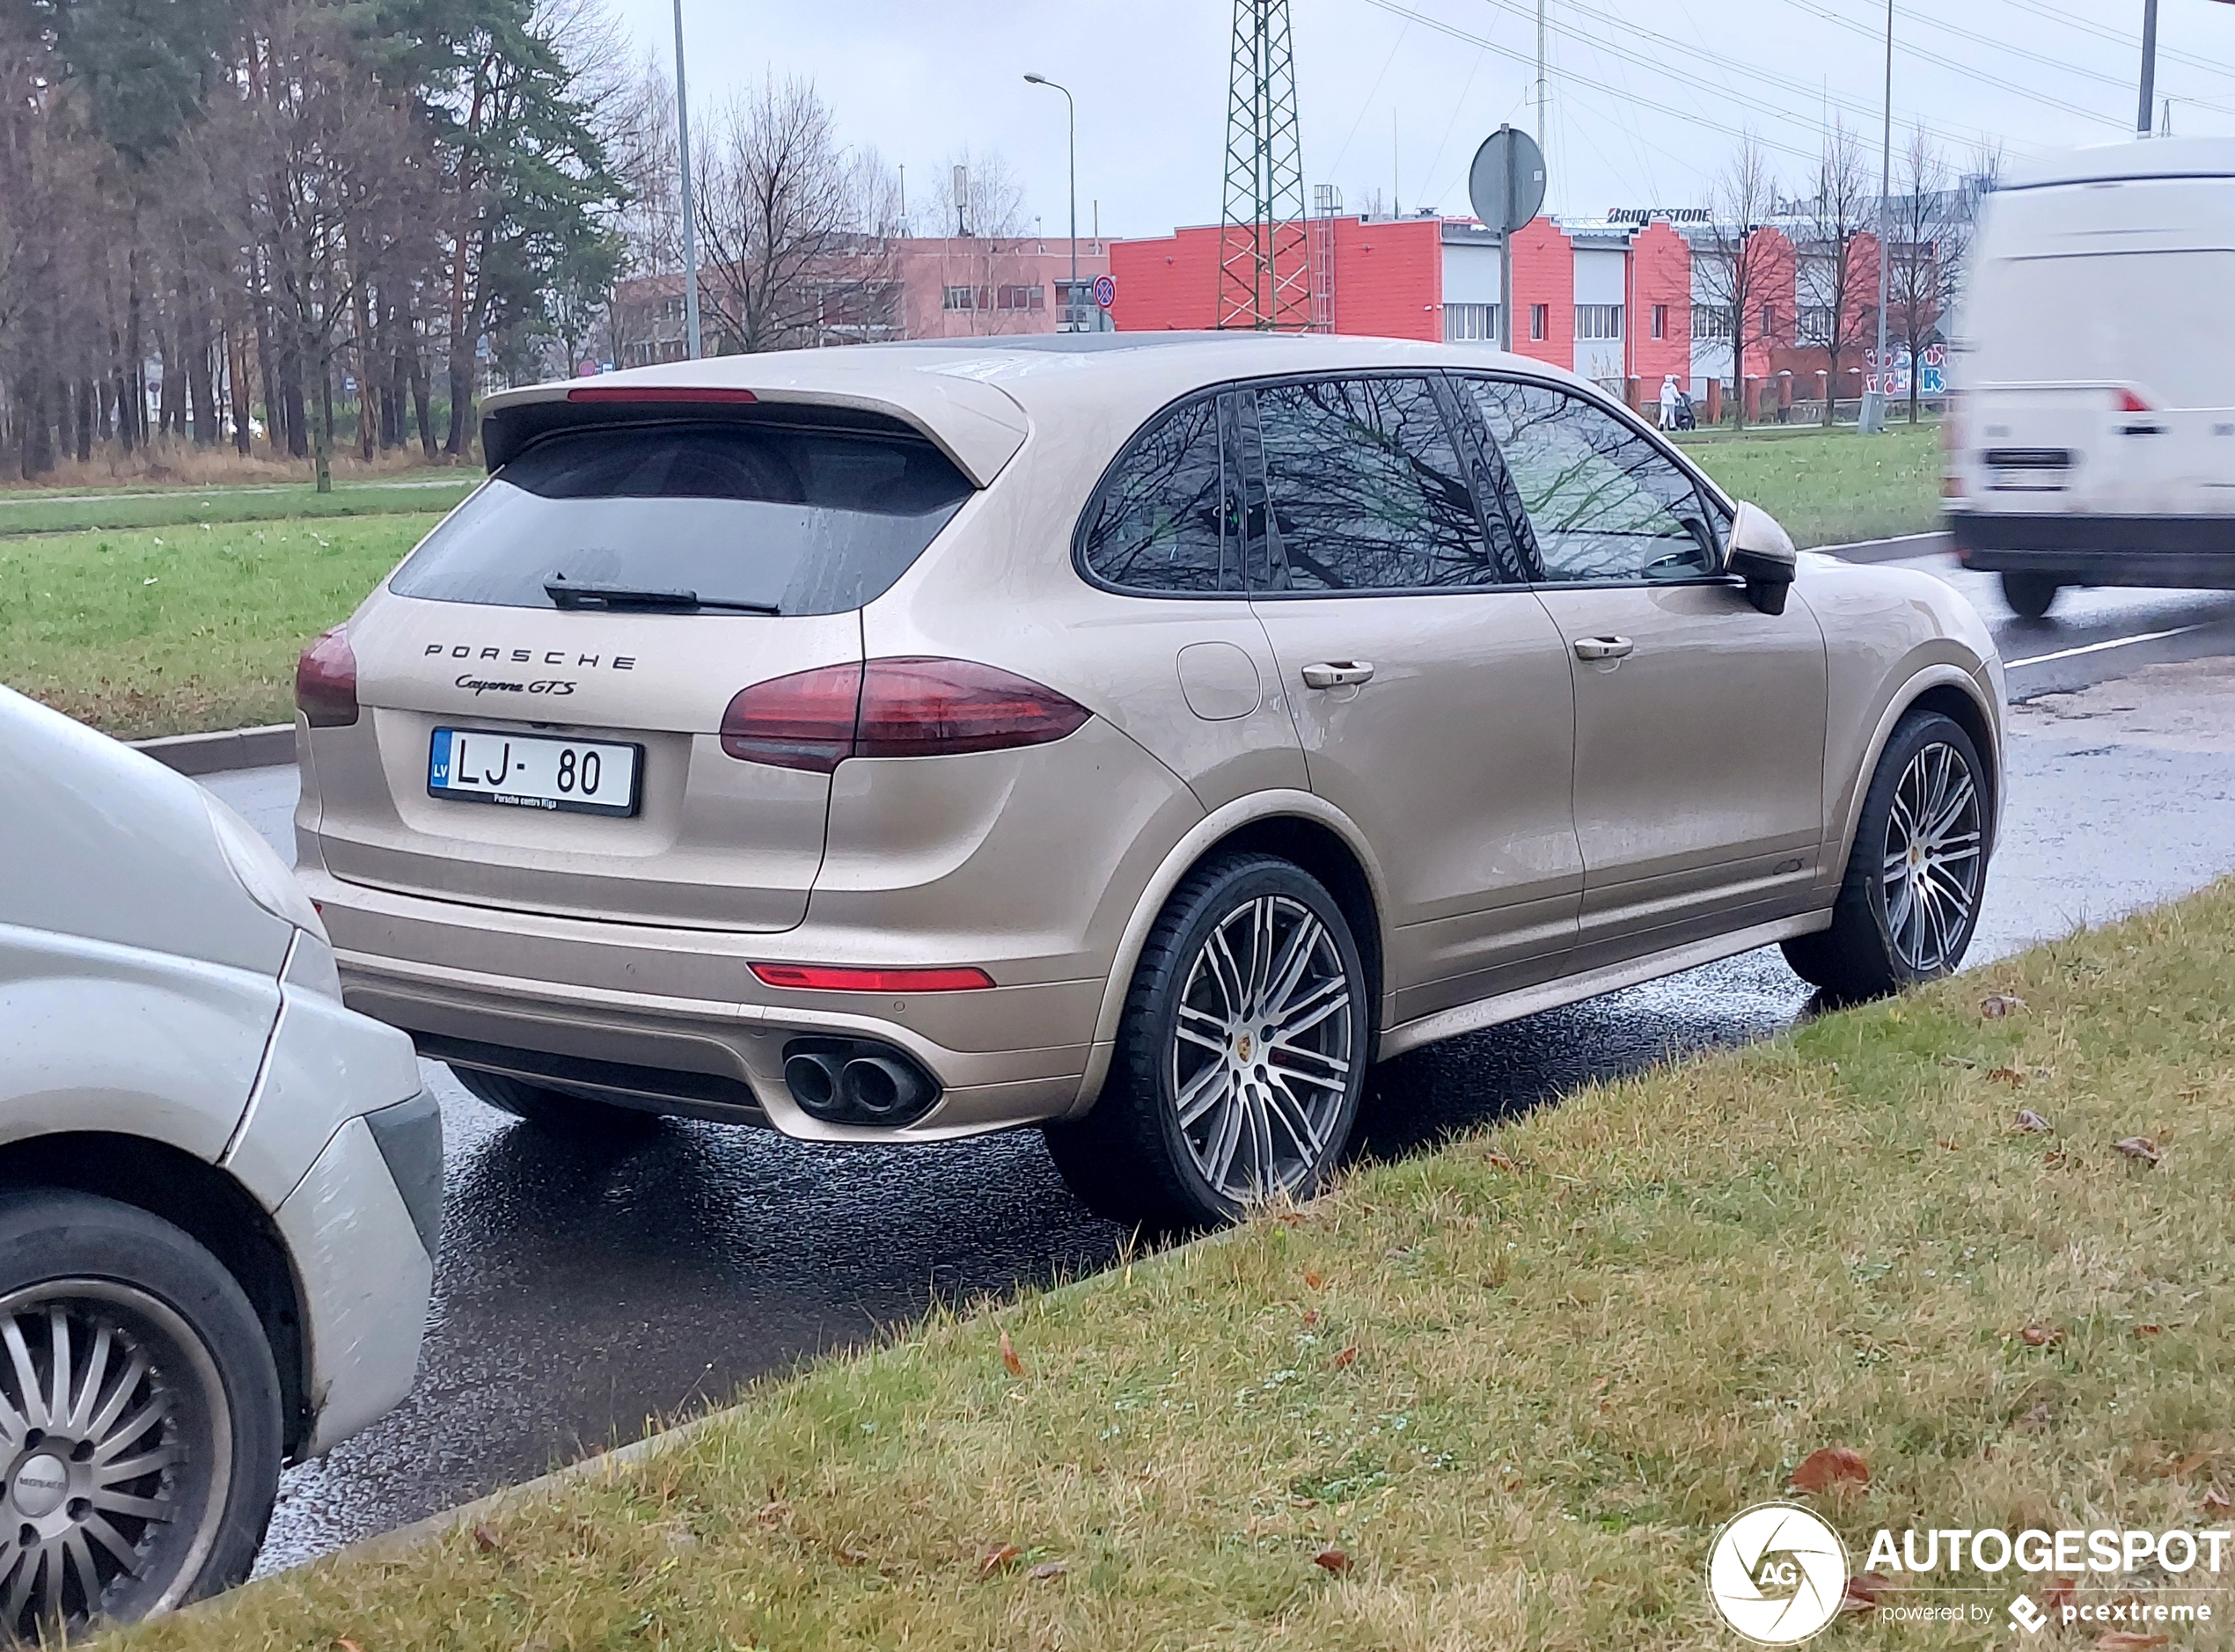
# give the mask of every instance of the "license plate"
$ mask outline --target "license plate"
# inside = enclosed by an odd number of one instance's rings
[[[638,813],[641,746],[437,727],[432,733],[428,786],[429,796],[538,809],[627,816]]]

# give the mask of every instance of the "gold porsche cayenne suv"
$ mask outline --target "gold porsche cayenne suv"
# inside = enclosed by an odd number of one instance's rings
[[[614,1136],[670,1113],[759,1124],[817,1141],[927,1142],[1037,1125],[1072,1186],[1100,1211],[1162,1229],[1218,1223],[1271,1195],[1309,1196],[1341,1160],[1368,1064],[1411,1048],[1777,941],[1800,974],[1843,998],[1884,992],[1954,968],[1974,929],[2000,801],[2002,668],[1979,616],[1931,577],[1806,556],[1593,384],[1496,352],[1350,338],[1109,334],[856,347],[682,363],[500,393],[486,407],[487,480],[299,665],[300,866],[333,936],[348,1005],[404,1028],[477,1095],[543,1128]]]

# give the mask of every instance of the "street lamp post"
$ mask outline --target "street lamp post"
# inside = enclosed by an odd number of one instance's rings
[[[694,208],[685,83],[682,0],[673,0],[676,50],[676,73],[687,356],[694,361],[701,356],[700,301],[694,230]]]
[[[1863,434],[1881,434],[1884,428],[1889,376],[1887,354],[1887,318],[1890,277],[1890,120],[1893,63],[1894,0],[1887,0],[1885,66],[1885,92],[1882,113],[1881,191],[1878,238],[1879,264],[1879,303],[1877,307],[1876,371],[1867,384],[1858,414],[1858,430]],[[1836,387],[1828,387],[1827,396],[1836,394]]]
[[[2157,50],[2158,0],[2144,0],[2139,104],[2137,117],[2137,135],[2147,136],[2151,133]]]
[[[1075,103],[1068,89],[1037,73],[1027,73],[1023,77],[1028,84],[1058,90],[1066,97],[1068,114],[1070,276],[1067,292],[1070,305],[1076,306],[1078,292],[1078,251],[1076,191]]]

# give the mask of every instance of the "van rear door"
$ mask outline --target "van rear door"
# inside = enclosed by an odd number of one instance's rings
[[[1982,263],[1968,296],[1964,380],[1970,391],[1968,439],[1978,462],[1982,508],[1997,511],[2037,508],[2118,515],[2200,515],[2235,509],[2235,249],[2154,246],[1991,257]]]

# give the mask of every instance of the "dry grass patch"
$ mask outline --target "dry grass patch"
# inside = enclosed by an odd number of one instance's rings
[[[1740,1506],[1778,1494],[1809,1451],[1841,1444],[1862,1453],[1871,1479],[1819,1496],[1857,1553],[1875,1526],[2209,1525],[2208,1494],[2235,1488],[2235,1436],[2228,1416],[2235,1154],[2235,885],[1762,1045],[1591,1088],[1496,1132],[1359,1175],[1319,1205],[1014,1303],[932,1319],[894,1344],[768,1385],[677,1447],[392,1561],[320,1562],[122,1640],[134,1648],[1389,1648],[1725,1646],[1698,1579],[1711,1532]],[[1827,1643],[1914,1645],[1916,1631],[1855,1620]],[[1986,1626],[1933,1643],[2006,1645],[2012,1631]],[[2152,1137],[2155,1167],[2114,1144]],[[2051,1129],[2013,1129],[2022,1106]]]

